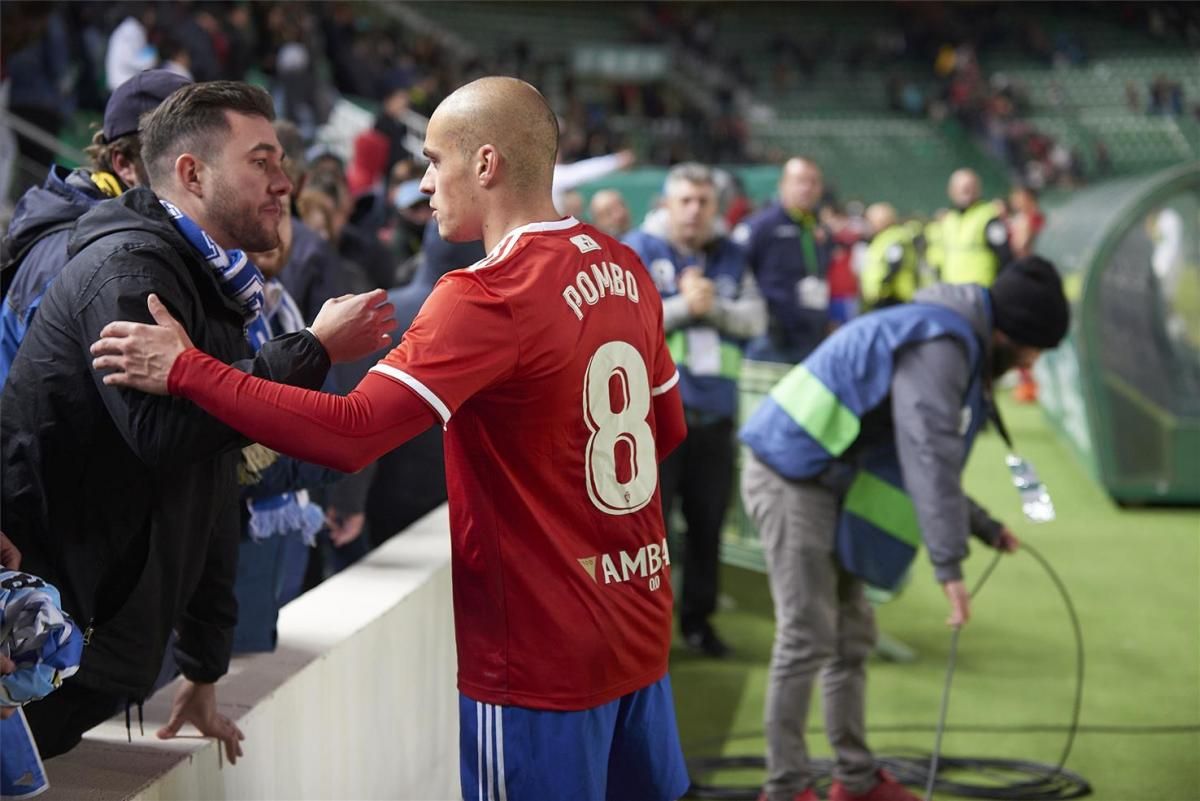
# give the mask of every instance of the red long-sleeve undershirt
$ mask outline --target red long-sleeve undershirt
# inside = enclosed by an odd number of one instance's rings
[[[343,396],[279,384],[244,373],[196,349],[188,349],[176,361],[169,374],[168,387],[171,394],[186,397],[218,419],[253,440],[292,457],[353,473],[441,420],[434,411],[413,392],[400,383],[376,373],[369,373],[350,394]]]
[[[384,454],[442,420],[433,409],[407,386],[377,373],[369,373],[349,395],[341,396],[276,383],[244,373],[194,348],[182,353],[169,372],[168,392],[187,398],[215,417],[255,441],[293,457],[347,472],[360,470]],[[686,425],[677,387],[655,398],[658,460],[664,459],[686,436]]]

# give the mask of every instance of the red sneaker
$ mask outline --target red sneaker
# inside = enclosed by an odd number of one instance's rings
[[[1013,394],[1014,399],[1019,403],[1028,404],[1035,403],[1038,395],[1038,386],[1031,371],[1027,370],[1021,370],[1019,374],[1019,383],[1014,387]]]
[[[804,791],[793,796],[793,801],[820,801],[820,798],[812,788],[809,788]],[[758,801],[769,801],[766,791],[764,789],[758,797]]]
[[[879,783],[865,794],[853,795],[838,781],[833,782],[830,793],[829,801],[923,801],[920,797],[910,792],[892,776],[884,770],[878,770]]]

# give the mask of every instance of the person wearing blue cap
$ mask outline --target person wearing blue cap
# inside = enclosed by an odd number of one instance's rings
[[[43,185],[29,189],[17,203],[0,258],[4,301],[0,313],[0,385],[5,380],[17,351],[51,282],[59,275],[68,260],[67,243],[75,221],[98,202],[121,194],[124,190],[149,183],[140,156],[139,121],[142,115],[158,106],[168,96],[191,81],[166,70],[151,70],[137,74],[116,89],[106,105],[102,129],[96,133],[88,150],[90,165],[73,170],[53,164]]]

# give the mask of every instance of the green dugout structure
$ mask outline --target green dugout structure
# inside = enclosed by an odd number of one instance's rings
[[[1052,209],[1036,248],[1062,272],[1073,315],[1070,337],[1060,348],[1043,356],[1037,368],[1041,402],[1049,418],[1100,485],[1119,503],[1200,504],[1200,161],[1193,161],[1147,176],[1104,183],[1069,195],[1061,206]]]

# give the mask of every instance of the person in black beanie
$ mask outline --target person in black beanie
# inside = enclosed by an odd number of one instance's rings
[[[1069,309],[1062,287],[1062,281],[1052,264],[1040,257],[1030,256],[1011,263],[1001,272],[991,289],[995,327],[1015,342],[1043,349],[1055,348],[1066,335],[1069,324]]]
[[[1030,369],[1038,354],[1028,351],[1054,348],[1066,335],[1069,324],[1069,308],[1058,273],[1048,261],[1038,256],[1029,256],[1008,264],[1000,273],[990,290],[995,330],[1001,335],[993,345],[992,372],[997,378],[1016,366],[1019,379],[1013,398],[1019,402],[1030,403],[1036,400],[1037,386]],[[1025,346],[1026,352],[1021,352],[1018,346]]]
[[[992,415],[991,382],[1012,367],[1030,368],[1042,350],[1058,346],[1069,330],[1070,314],[1060,278],[1051,263],[1033,256],[1008,264],[990,289],[974,284],[941,284],[919,291],[912,302],[865,314],[837,330],[774,387],[739,432],[748,450],[741,476],[742,504],[758,530],[774,603],[776,628],[765,705],[767,779],[759,801],[818,801],[805,740],[808,706],[818,675],[823,683],[826,731],[836,758],[829,801],[917,801],[917,797],[881,768],[867,746],[865,704],[866,664],[876,638],[873,612],[862,591],[866,583],[894,590],[923,542],[948,602],[950,626],[963,626],[971,616],[962,567],[971,534],[995,549],[1010,553],[1020,547],[1017,535],[965,495],[961,476],[975,436]]]

